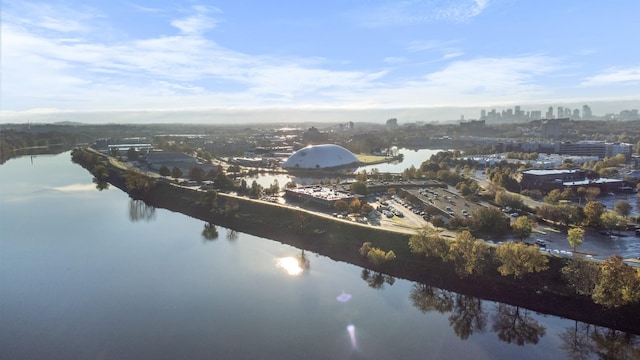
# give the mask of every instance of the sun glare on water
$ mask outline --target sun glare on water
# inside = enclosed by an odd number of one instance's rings
[[[276,261],[276,266],[281,269],[285,271],[288,275],[295,276],[302,274],[303,270],[299,263],[297,258],[291,257],[285,257],[283,258],[278,258]]]

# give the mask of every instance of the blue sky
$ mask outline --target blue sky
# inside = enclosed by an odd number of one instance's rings
[[[266,1],[120,1],[76,0],[39,2],[2,0],[1,69],[1,105],[4,119],[26,118],[32,115],[97,112],[244,110],[372,110],[407,108],[474,108],[466,117],[477,117],[477,108],[520,106],[543,110],[550,104],[625,101],[640,108],[640,29],[637,24],[640,0],[585,1],[563,0],[426,0],[388,1],[384,0]]]

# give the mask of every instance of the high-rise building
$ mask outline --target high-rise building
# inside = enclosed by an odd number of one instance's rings
[[[552,119],[554,118],[553,113],[553,107],[550,106],[545,116],[546,119]]]
[[[580,120],[580,111],[579,109],[575,109],[574,108],[573,113],[571,117],[574,120]]]
[[[582,119],[585,120],[592,120],[592,113],[591,108],[587,105],[583,105],[582,114]]]

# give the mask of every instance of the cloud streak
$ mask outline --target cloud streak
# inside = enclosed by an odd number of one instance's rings
[[[601,73],[588,78],[580,84],[583,86],[597,86],[617,84],[630,85],[640,85],[640,67],[633,67],[629,68],[609,68]]]
[[[489,0],[408,0],[404,1],[389,1],[370,9],[362,10],[358,13],[352,15],[361,25],[371,27],[390,26],[403,26],[431,22],[451,22],[456,23],[465,22],[479,15],[486,9],[489,4]]]

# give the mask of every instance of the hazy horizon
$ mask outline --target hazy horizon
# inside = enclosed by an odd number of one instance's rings
[[[309,109],[247,109],[159,110],[137,111],[130,110],[110,111],[17,112],[12,114],[3,114],[2,123],[42,123],[73,122],[91,124],[126,123],[137,124],[167,124],[172,123],[225,125],[243,123],[267,124],[272,123],[304,123],[313,122],[326,123],[363,122],[384,124],[389,118],[396,118],[400,124],[420,122],[431,123],[458,123],[462,114],[465,121],[479,119],[480,111],[495,109],[499,112],[508,109],[513,109],[514,106],[468,108],[463,107],[384,109],[331,109],[327,108]],[[592,108],[594,116],[601,116],[612,113],[617,114],[623,110],[640,107],[640,101],[628,100],[626,101],[598,102],[586,103]],[[540,110],[544,113],[549,106],[560,106],[580,109],[585,103],[563,103],[521,105],[522,111]]]
[[[546,110],[547,106],[578,108],[587,103],[599,115],[640,108],[640,47],[627,19],[640,11],[640,1],[622,0],[610,3],[569,0],[561,2],[522,2],[507,0],[332,1],[312,4],[286,0],[274,3],[247,0],[191,1],[58,1],[2,0],[2,15],[0,99],[2,122],[201,122],[373,121],[382,122],[393,116],[404,122],[444,122],[478,118],[481,109],[506,109],[519,105],[524,110]]]

